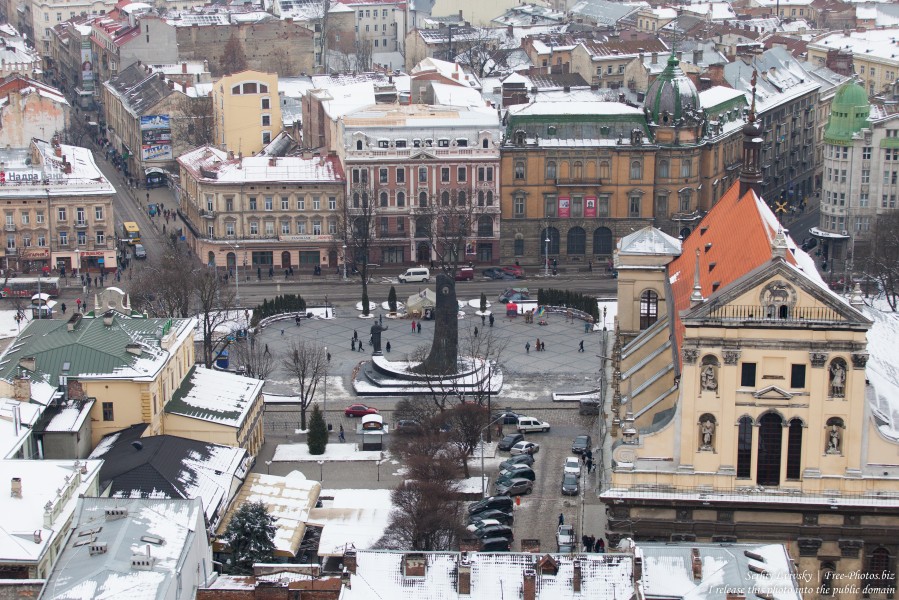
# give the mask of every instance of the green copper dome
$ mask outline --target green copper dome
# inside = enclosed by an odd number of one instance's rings
[[[838,90],[832,102],[830,116],[824,135],[824,140],[828,143],[844,144],[851,142],[852,136],[868,125],[868,118],[870,114],[870,106],[867,94],[862,86],[851,82]]]
[[[648,120],[660,126],[674,126],[682,124],[686,116],[690,120],[695,120],[699,110],[699,99],[696,87],[680,68],[678,59],[672,54],[665,68],[647,90],[644,107]]]

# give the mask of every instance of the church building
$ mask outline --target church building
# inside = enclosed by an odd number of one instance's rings
[[[607,506],[609,543],[632,536],[635,540],[737,543],[768,540],[787,544],[806,596],[893,597],[899,542],[899,446],[879,433],[866,397],[867,332],[873,322],[861,311],[860,293],[847,300],[833,293],[820,278],[812,259],[793,242],[759,194],[761,137],[752,105],[743,133],[743,165],[738,182],[734,183],[683,242],[649,226],[620,239],[616,253],[619,308],[612,383],[613,437],[610,480],[600,497]],[[755,597],[750,580],[742,598]]]

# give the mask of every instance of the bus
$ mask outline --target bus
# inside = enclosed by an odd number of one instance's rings
[[[141,242],[139,228],[136,222],[124,222],[122,226],[122,239],[132,246]]]
[[[0,297],[6,298],[11,297],[30,298],[39,293],[47,295],[49,297],[55,297],[59,295],[59,277],[46,277],[36,278],[18,277],[5,280],[0,288]]]

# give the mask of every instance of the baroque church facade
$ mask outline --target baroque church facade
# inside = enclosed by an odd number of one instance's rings
[[[611,480],[600,496],[607,506],[609,543],[628,536],[639,540],[717,542],[774,541],[787,544],[806,596],[892,597],[899,544],[899,447],[879,433],[866,399],[867,332],[872,322],[863,312],[860,293],[847,300],[833,293],[821,279],[811,258],[794,244],[759,194],[761,141],[752,110],[743,132],[743,166],[740,177],[683,242],[650,227],[621,238],[616,253],[619,305],[612,385],[613,436]],[[742,597],[754,597],[750,581]]]

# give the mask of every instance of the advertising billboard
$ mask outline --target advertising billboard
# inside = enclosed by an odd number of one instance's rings
[[[81,73],[82,89],[86,91],[92,91],[94,88],[94,79],[92,55],[90,41],[89,39],[82,41],[80,52],[81,66]]]
[[[170,115],[146,115],[141,117],[140,122],[142,141],[141,157],[143,161],[168,160],[173,160],[173,152],[171,138]]]
[[[570,197],[565,196],[559,198],[558,214],[559,218],[570,218]]]

